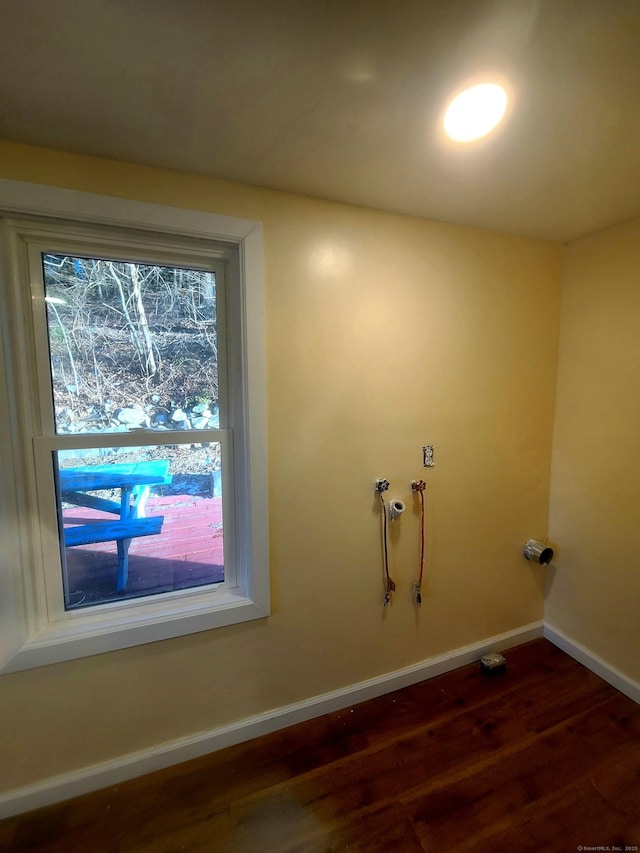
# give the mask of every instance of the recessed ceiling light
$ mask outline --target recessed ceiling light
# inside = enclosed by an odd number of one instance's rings
[[[457,142],[470,142],[486,135],[495,128],[505,114],[508,98],[507,93],[503,87],[494,83],[484,83],[469,88],[457,95],[450,103],[445,113],[444,120],[444,127],[448,136]]]

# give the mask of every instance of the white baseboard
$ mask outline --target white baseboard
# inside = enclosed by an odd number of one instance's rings
[[[548,640],[634,701],[640,705],[640,684],[631,679],[613,666],[609,664],[597,655],[545,621],[543,634]]]
[[[502,650],[541,637],[543,633],[543,622],[537,622],[392,672],[296,703],[187,737],[178,739],[112,760],[46,779],[34,784],[15,789],[0,795],[0,819],[24,812],[103,788],[216,751],[222,748],[368,700],[436,676],[478,660],[485,652]]]

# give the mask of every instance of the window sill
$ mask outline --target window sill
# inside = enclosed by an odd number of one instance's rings
[[[48,624],[27,640],[2,671],[8,673],[171,638],[260,618],[265,618],[270,614],[245,595],[222,589],[219,593],[209,591],[151,603],[138,604],[131,602],[111,606],[103,604],[96,613],[96,608],[71,614],[74,618]]]

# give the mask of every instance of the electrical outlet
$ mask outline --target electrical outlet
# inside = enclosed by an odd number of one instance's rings
[[[481,657],[480,661],[481,667],[481,671],[485,674],[492,675],[505,672],[507,667],[505,658],[500,653],[487,653]]]
[[[423,453],[423,467],[434,467],[434,445],[427,445],[422,447]]]

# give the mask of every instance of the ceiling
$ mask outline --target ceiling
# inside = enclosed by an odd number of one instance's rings
[[[640,215],[640,0],[231,0],[0,0],[0,135],[6,139],[186,171],[444,221],[567,241]],[[439,127],[445,102],[466,82],[489,78],[506,81],[511,97],[507,118],[496,132],[475,144],[446,143]]]

